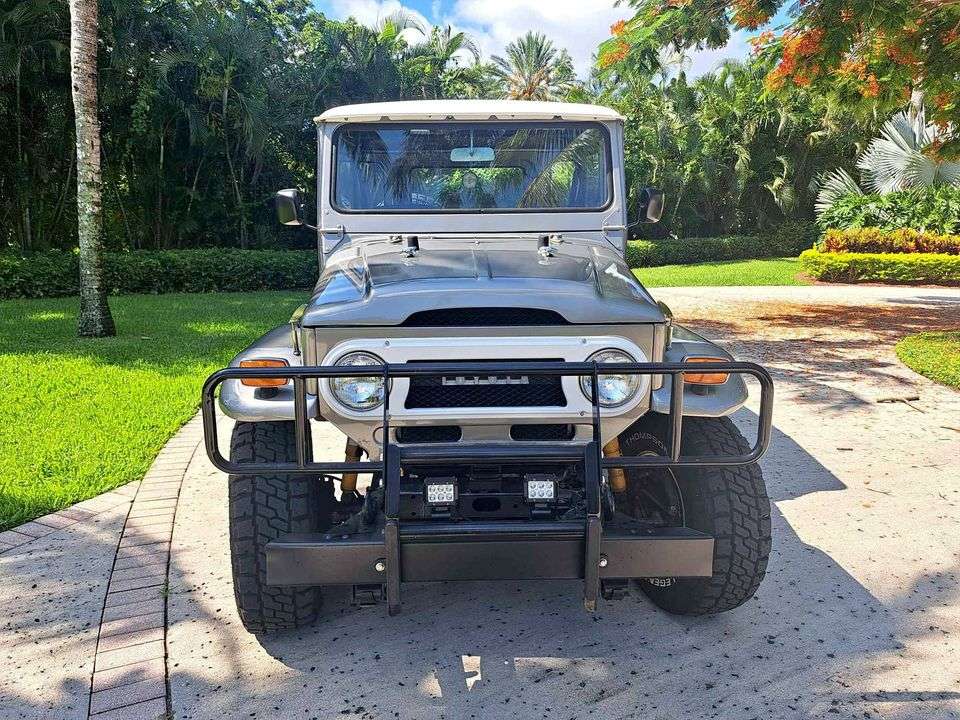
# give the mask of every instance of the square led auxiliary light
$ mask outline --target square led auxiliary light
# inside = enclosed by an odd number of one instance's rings
[[[425,500],[428,505],[451,505],[455,503],[458,495],[456,483],[450,480],[445,479],[441,480],[427,481],[425,484]]]
[[[555,480],[551,479],[525,479],[524,491],[525,499],[529,502],[553,502],[556,498],[557,492],[557,484]]]

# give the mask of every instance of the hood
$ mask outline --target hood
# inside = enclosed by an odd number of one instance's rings
[[[461,308],[519,307],[555,311],[572,324],[613,324],[664,322],[666,318],[614,249],[587,242],[565,241],[553,249],[551,257],[542,256],[534,238],[517,238],[510,240],[421,239],[419,252],[407,258],[399,244],[389,241],[366,242],[344,254],[336,254],[322,273],[303,317],[303,326],[398,326],[416,311]]]

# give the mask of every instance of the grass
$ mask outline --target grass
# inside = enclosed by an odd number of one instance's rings
[[[753,286],[802,285],[811,284],[805,278],[799,277],[800,267],[797,258],[785,258],[781,259],[707,262],[693,265],[674,265],[637,269],[633,272],[646,287],[719,286]]]
[[[926,332],[906,337],[898,342],[895,349],[900,360],[914,371],[938,383],[960,389],[960,329],[950,331]]]
[[[110,299],[118,330],[117,338],[81,340],[76,337],[76,298],[0,301],[0,491],[0,529],[8,528],[142,477],[163,444],[197,411],[201,382],[209,372],[226,364],[239,350],[268,329],[284,322],[306,294],[294,292],[266,292],[238,294],[123,296]]]

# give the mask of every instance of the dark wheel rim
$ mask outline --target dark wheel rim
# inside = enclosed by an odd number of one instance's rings
[[[628,480],[627,489],[623,494],[623,499],[617,503],[617,508],[629,516],[638,519],[647,520],[659,526],[683,526],[684,522],[683,500],[676,478],[672,470],[668,468],[628,468],[626,472]],[[658,455],[654,450],[648,450],[634,454],[635,457]]]

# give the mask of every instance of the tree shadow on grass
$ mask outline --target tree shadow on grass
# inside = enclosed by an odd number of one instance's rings
[[[22,356],[24,363],[42,362],[46,358],[54,357],[69,362],[80,359],[99,367],[114,367],[174,375],[196,372],[197,367],[222,366],[247,345],[268,330],[286,321],[294,308],[309,296],[305,292],[217,293],[198,295],[121,296],[110,299],[118,330],[116,338],[80,339],[76,337],[76,298],[3,301],[0,305],[0,354]]]

